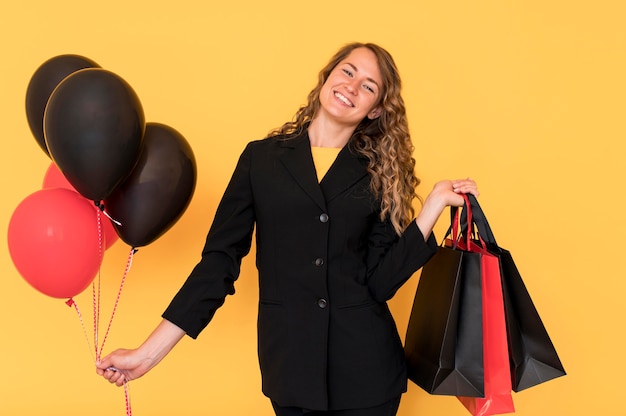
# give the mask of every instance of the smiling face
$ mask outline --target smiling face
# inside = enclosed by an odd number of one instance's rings
[[[320,91],[320,108],[316,117],[327,117],[332,120],[343,125],[356,127],[365,117],[373,119],[378,117],[382,109],[378,106],[382,92],[382,79],[376,55],[369,49],[365,47],[360,47],[351,51],[349,55],[333,68]]]

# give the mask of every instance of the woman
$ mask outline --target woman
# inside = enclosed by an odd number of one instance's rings
[[[401,394],[406,390],[407,378],[401,341],[386,303],[403,283],[433,255],[437,247],[431,230],[446,206],[462,206],[462,193],[478,194],[474,180],[440,181],[425,199],[416,219],[411,205],[419,182],[414,173],[414,162],[398,72],[390,55],[377,45],[353,43],[339,50],[319,75],[319,82],[294,118],[262,140],[250,142],[242,154],[218,208],[200,260],[167,309],[160,324],[138,349],[115,351],[96,364],[98,373],[117,385],[139,377],[158,364],[185,334],[196,338],[229,294],[233,294],[241,259],[248,253],[255,225],[260,294],[258,328],[259,356],[264,394],[270,398],[277,416],[309,413],[313,415],[379,416],[396,414]]]

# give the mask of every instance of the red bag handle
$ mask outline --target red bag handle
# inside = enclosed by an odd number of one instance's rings
[[[486,222],[486,219],[476,199],[473,195],[461,194],[464,199],[464,205],[462,208],[462,212],[459,219],[459,211],[458,207],[452,207],[451,216],[452,217],[451,224],[453,247],[456,249],[458,244],[463,236],[465,240],[462,249],[469,249],[471,243],[478,244],[482,249],[486,249],[487,245],[483,238],[483,232],[487,236],[488,242],[495,241],[490,228]],[[477,210],[478,217],[474,217],[474,210]],[[450,228],[446,234],[450,235]],[[461,228],[459,231],[459,224]]]
[[[470,202],[466,194],[461,194],[466,202],[462,208],[464,215],[461,215],[461,219],[459,219],[459,211],[458,207],[452,207],[451,215],[452,217],[451,223],[452,235],[453,247],[456,248],[459,240],[464,233],[466,237],[466,247],[468,247],[471,240],[471,236],[473,233],[473,221],[472,210]],[[467,231],[465,232],[459,232],[459,223],[464,220],[465,219],[467,223],[466,227],[461,227]],[[447,234],[450,234],[450,230],[449,230]]]

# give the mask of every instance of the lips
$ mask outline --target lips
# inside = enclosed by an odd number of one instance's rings
[[[339,101],[350,107],[354,107],[354,104],[344,95],[336,91],[335,90],[334,95]]]

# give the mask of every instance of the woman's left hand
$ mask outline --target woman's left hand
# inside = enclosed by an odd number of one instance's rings
[[[472,179],[468,177],[467,179],[457,180],[450,181],[452,182],[453,191],[457,193],[471,194],[477,197],[479,196],[479,194],[476,182]]]
[[[437,220],[446,206],[464,206],[464,199],[461,194],[471,194],[475,196],[479,195],[476,182],[470,178],[465,179],[453,180],[444,180],[436,183],[430,193],[425,200],[421,210],[416,219],[416,222],[426,240]]]
[[[477,197],[479,194],[476,182],[472,179],[468,177],[467,179],[445,180],[436,183],[431,193],[440,198],[445,206],[463,206],[464,200],[460,194],[472,194]]]

